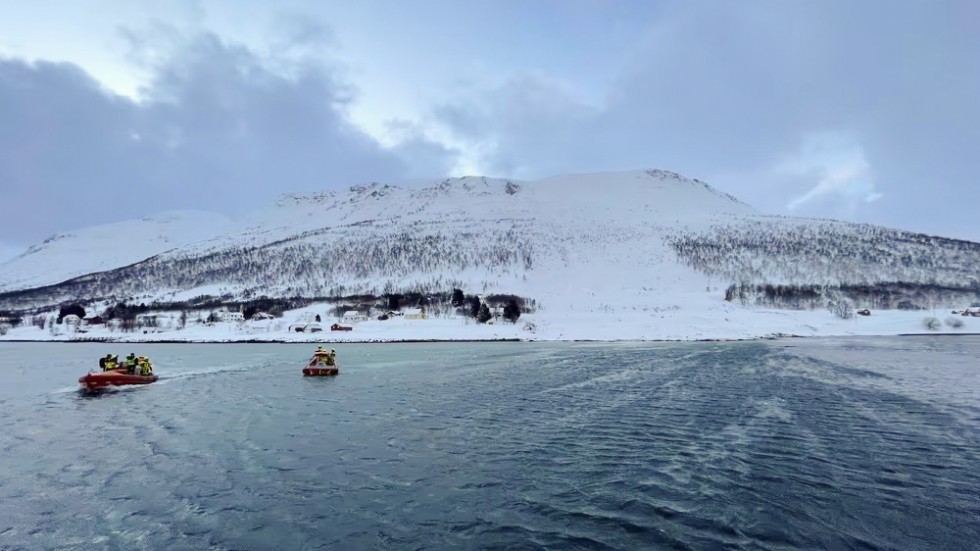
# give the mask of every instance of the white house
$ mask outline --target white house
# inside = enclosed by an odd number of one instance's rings
[[[137,314],[135,321],[138,326],[156,326],[158,323],[158,314],[150,314],[144,313],[142,314]]]
[[[81,319],[78,315],[71,314],[64,316],[63,320],[62,320],[64,324],[73,326],[77,327],[81,324]]]
[[[341,318],[341,322],[346,323],[355,323],[368,320],[367,316],[357,311],[353,310],[349,310],[344,312],[343,316]]]
[[[234,311],[227,311],[219,313],[219,315],[222,322],[244,322],[244,316],[242,312]]]
[[[403,315],[404,319],[418,320],[427,319],[427,315],[423,308],[409,308],[403,310]]]

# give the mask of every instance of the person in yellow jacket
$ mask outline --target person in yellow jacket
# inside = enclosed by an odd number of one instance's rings
[[[328,352],[321,346],[318,346],[314,353],[313,357],[311,361],[311,366],[320,366],[327,365]]]
[[[99,362],[104,371],[115,369],[118,367],[118,356],[113,356],[112,354],[108,354]]]
[[[125,365],[129,374],[135,374],[137,367],[137,358],[134,353],[130,353],[125,359]]]
[[[149,358],[140,356],[137,361],[137,365],[139,369],[139,375],[145,376],[152,375],[152,365]]]

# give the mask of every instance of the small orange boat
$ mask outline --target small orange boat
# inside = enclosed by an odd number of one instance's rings
[[[82,387],[88,390],[97,390],[112,386],[140,385],[154,383],[159,379],[155,374],[147,375],[130,374],[125,367],[99,372],[95,372],[89,373],[79,378],[79,382]]]
[[[339,374],[339,365],[332,359],[331,354],[319,347],[303,370],[303,376],[334,376]]]
[[[327,366],[323,367],[307,367],[302,370],[304,376],[333,376],[339,374],[339,370],[338,366]]]

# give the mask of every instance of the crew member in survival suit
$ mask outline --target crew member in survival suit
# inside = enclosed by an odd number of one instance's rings
[[[125,365],[129,374],[135,374],[137,367],[137,358],[134,353],[130,353],[125,360]]]

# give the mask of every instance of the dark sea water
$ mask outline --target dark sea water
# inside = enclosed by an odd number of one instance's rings
[[[303,378],[300,372],[312,345],[124,345],[0,343],[0,549],[747,549],[980,550],[980,337],[916,337],[681,344],[559,344],[499,343],[343,345],[337,349],[343,372],[336,378]],[[76,379],[107,352],[149,354],[162,378],[157,384],[90,396],[77,392]]]

